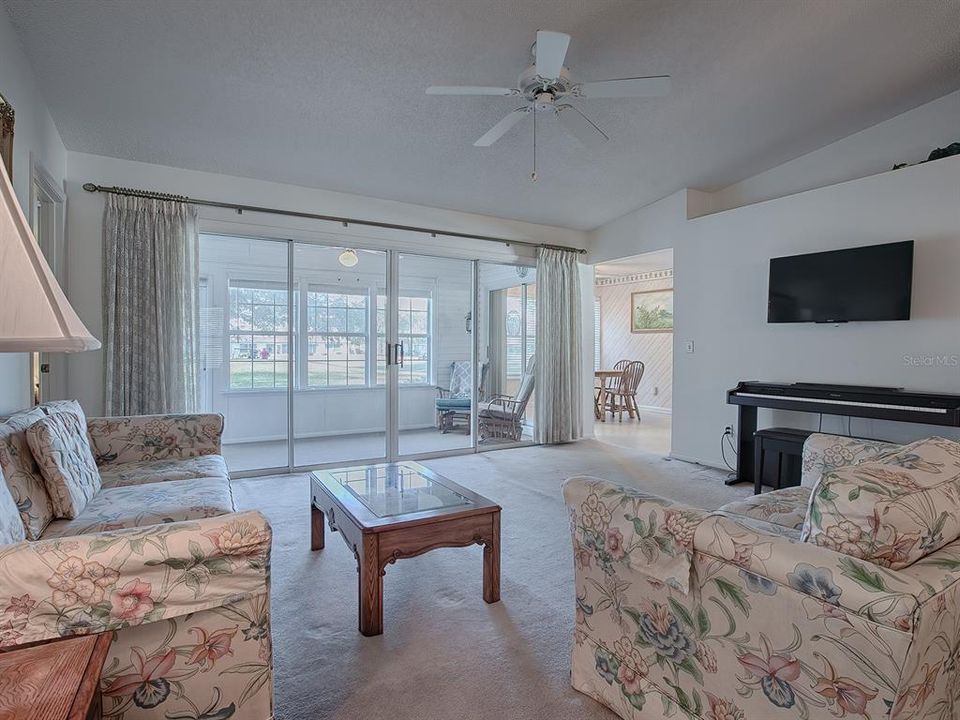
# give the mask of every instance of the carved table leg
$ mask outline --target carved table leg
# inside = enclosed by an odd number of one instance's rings
[[[484,545],[483,558],[483,596],[486,603],[494,603],[500,601],[500,512],[491,514],[491,540]]]
[[[311,550],[317,550],[325,548],[325,531],[324,526],[325,520],[325,516],[324,512],[311,504]]]
[[[359,630],[365,636],[374,636],[383,633],[383,587],[381,566],[379,560],[379,537],[375,534],[364,534],[363,539],[363,546],[359,555]]]

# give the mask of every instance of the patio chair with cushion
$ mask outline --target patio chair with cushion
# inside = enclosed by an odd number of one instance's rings
[[[472,372],[471,361],[456,361],[451,364],[449,388],[436,387],[437,397],[435,401],[437,426],[442,433],[447,433],[455,429],[470,430],[471,401],[471,384]],[[484,384],[488,363],[483,361],[480,365],[480,378],[478,388],[478,398],[483,399]]]
[[[521,441],[523,429],[522,425],[526,407],[534,389],[535,357],[531,357],[527,364],[516,392],[513,396],[499,395],[487,401],[478,411],[480,440],[501,439]]]

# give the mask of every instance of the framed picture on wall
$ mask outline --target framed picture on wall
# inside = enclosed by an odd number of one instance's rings
[[[673,289],[631,292],[631,333],[646,333],[673,332]]]

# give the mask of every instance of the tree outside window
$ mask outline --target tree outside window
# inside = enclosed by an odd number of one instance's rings
[[[406,385],[431,384],[431,298],[427,295],[401,295],[398,300],[398,310],[399,316],[398,337],[403,346],[404,365],[399,370],[399,383]],[[378,294],[377,303],[377,384],[385,383],[385,340],[386,324],[385,311],[386,297]]]
[[[367,354],[369,326],[367,293],[352,293],[328,292],[311,288],[307,294],[307,387],[320,387],[366,386],[367,382]]]
[[[288,380],[288,362],[289,358],[287,289],[282,283],[265,283],[231,282],[229,287],[230,305],[230,319],[229,360],[231,389],[249,389],[286,388]]]
[[[375,327],[371,326],[370,309],[373,293],[369,288],[347,291],[316,285],[302,285],[303,302],[294,320],[294,345],[302,336],[306,362],[297,366],[294,385],[307,388],[366,387],[385,383],[385,296],[377,295]],[[239,280],[229,282],[230,313],[229,318],[229,390],[284,389],[288,381],[288,313],[286,284]],[[432,380],[432,301],[429,293],[415,294],[411,292],[399,298],[399,339],[404,345],[404,366],[399,369],[399,383],[406,385],[430,384]],[[376,355],[371,357],[371,338],[376,342]],[[294,307],[298,306],[300,293],[294,289]]]

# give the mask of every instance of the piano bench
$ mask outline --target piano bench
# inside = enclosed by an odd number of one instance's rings
[[[760,494],[763,484],[778,489],[800,485],[802,465],[802,452],[805,441],[814,431],[780,427],[757,430],[754,435],[754,494]],[[765,461],[774,459],[767,455],[774,455],[776,463]]]

